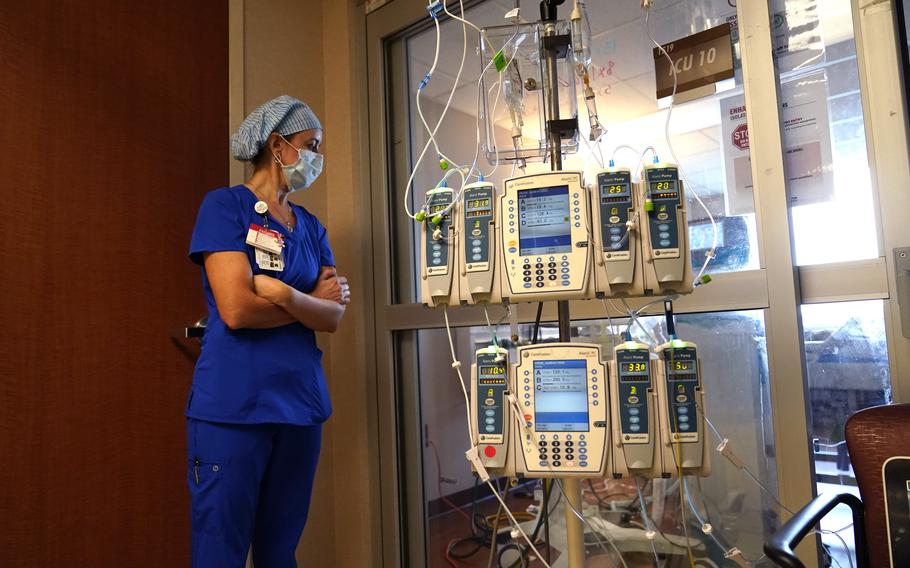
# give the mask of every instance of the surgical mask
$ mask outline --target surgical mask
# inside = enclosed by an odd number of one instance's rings
[[[281,166],[290,191],[292,192],[308,188],[312,185],[322,172],[324,161],[324,157],[320,154],[307,149],[299,149],[295,148],[298,152],[298,157],[297,161],[289,165],[284,165],[276,155],[276,160]],[[293,148],[295,147],[285,140],[286,143]]]

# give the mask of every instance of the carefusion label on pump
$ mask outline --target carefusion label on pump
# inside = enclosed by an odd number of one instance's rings
[[[587,366],[585,360],[539,360],[534,362],[533,370],[535,394],[534,403],[536,429],[540,432],[589,432],[588,396],[587,391]]]

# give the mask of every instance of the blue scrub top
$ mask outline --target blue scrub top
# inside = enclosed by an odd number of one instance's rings
[[[278,221],[255,213],[254,204],[259,200],[248,187],[240,185],[234,187],[217,189],[207,194],[200,208],[191,241],[189,255],[192,261],[202,266],[202,282],[209,313],[201,355],[197,362],[186,411],[186,417],[210,421],[245,424],[276,423],[312,425],[324,422],[331,415],[331,404],[321,363],[322,352],[317,346],[314,331],[299,323],[268,329],[229,329],[220,317],[203,262],[203,252],[238,251],[247,253],[253,274],[265,274],[276,278],[307,294],[314,288],[321,266],[334,266],[333,255],[328,242],[326,230],[316,217],[300,206],[292,206],[297,223],[291,233]],[[281,272],[260,270],[255,260],[254,248],[246,244],[246,236],[251,223],[263,226],[267,221],[269,228],[283,233],[286,245],[283,251],[285,269]]]

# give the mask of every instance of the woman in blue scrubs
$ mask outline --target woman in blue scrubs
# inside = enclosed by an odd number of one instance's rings
[[[209,313],[202,351],[196,366],[186,411],[188,431],[188,480],[192,504],[192,567],[197,568],[243,568],[250,546],[256,568],[296,568],[295,550],[306,521],[321,442],[321,424],[332,414],[315,331],[335,332],[351,297],[346,279],[336,274],[325,228],[313,214],[287,200],[290,193],[308,188],[322,171],[323,158],[319,151],[323,133],[319,119],[305,103],[283,95],[253,110],[230,140],[234,158],[254,163],[253,175],[242,185],[217,189],[207,194],[200,208],[190,247],[190,258],[202,267],[202,282]]]

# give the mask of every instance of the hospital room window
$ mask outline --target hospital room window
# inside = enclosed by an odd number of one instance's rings
[[[597,95],[601,121],[608,127],[598,145],[580,139],[578,152],[565,157],[564,170],[584,170],[590,179],[609,160],[632,169],[636,182],[641,165],[651,163],[655,155],[662,162],[679,161],[688,180],[688,219],[693,265],[699,269],[714,236],[707,211],[693,197],[697,193],[719,225],[717,256],[711,267],[712,274],[759,269],[755,208],[751,189],[736,192],[736,180],[750,177],[747,145],[733,157],[725,143],[729,116],[743,115],[730,102],[743,95],[741,81],[730,80],[718,85],[716,94],[674,105],[669,127],[675,158],[664,138],[669,98],[657,101],[652,46],[645,32],[643,13],[637,1],[605,4],[590,2],[589,7],[593,35],[594,71],[593,86]],[[462,27],[447,19],[440,25],[442,41],[436,73],[420,93],[420,114],[416,105],[418,88],[434,60],[435,27],[415,34],[406,39],[409,131],[409,167],[416,165],[430,137],[420,117],[421,112],[432,131],[451,95],[453,101],[436,136],[440,149],[456,163],[472,165],[477,148],[478,84],[481,69],[474,54],[478,44],[478,33],[468,28],[468,57],[457,88],[451,92],[462,58]],[[656,3],[651,16],[651,28],[657,41],[665,43],[726,23],[735,24],[735,8],[727,1],[709,2]],[[397,289],[413,293],[398,293],[397,303],[418,302],[419,236],[416,223],[411,229],[409,246],[396,245],[399,266]],[[434,188],[442,173],[432,142],[416,171],[407,200],[411,210],[424,204],[426,191]],[[510,2],[490,2],[467,9],[468,18],[481,27],[504,24],[502,15],[512,7]],[[488,163],[481,148],[477,162],[486,179],[501,187],[504,179],[521,173],[510,162]],[[493,120],[497,131],[508,133],[509,116],[503,104]],[[394,188],[391,203],[398,211],[405,196],[405,179]],[[549,164],[529,163],[526,173],[549,170]],[[588,134],[587,120],[580,116],[581,139]],[[451,176],[450,185],[459,185],[459,176]]]
[[[772,29],[780,88],[782,140],[785,151],[785,167],[792,210],[793,236],[797,265],[808,265],[874,258],[880,255],[876,226],[875,203],[868,160],[850,0],[779,0],[773,3]]]
[[[429,567],[449,566],[447,556],[469,565],[485,566],[490,549],[477,544],[490,528],[497,506],[485,485],[478,485],[464,454],[468,441],[464,401],[457,375],[443,361],[451,356],[445,329],[417,331],[426,545]],[[707,397],[707,415],[754,475],[772,492],[777,492],[775,451],[770,409],[764,319],[761,310],[678,315],[678,336],[699,344]],[[778,506],[744,473],[712,451],[711,476],[701,479],[690,478],[690,488],[700,510],[706,510],[719,540],[727,546],[737,545],[751,561],[762,557],[762,544],[779,526]],[[634,487],[629,480],[595,479],[582,482],[585,512],[605,522],[596,525],[607,531],[623,531],[617,542],[630,563],[640,555],[645,562],[654,562],[645,540]],[[671,479],[648,483],[646,500],[663,532],[676,544],[685,542],[679,509],[678,488]],[[611,357],[611,349],[630,322],[626,319],[576,321],[571,329],[573,342],[600,344],[605,359]],[[509,489],[509,504],[530,531],[535,525],[533,513],[542,502],[538,481],[529,480]],[[456,354],[462,362],[470,361],[474,350],[491,345],[491,328],[480,326],[453,329]],[[723,552],[693,524],[687,528],[697,556],[710,558],[718,566],[724,565]],[[663,317],[644,317],[630,330],[638,341],[666,341]],[[551,536],[564,535],[564,508],[555,494],[551,503]],[[538,337],[541,342],[557,341],[558,332],[554,323],[543,323]],[[493,319],[497,337],[507,345],[512,329],[504,322],[497,326],[499,309]],[[667,544],[661,551],[680,561],[684,558],[685,549]],[[523,343],[533,334],[533,323],[519,326],[519,335]],[[590,555],[605,554],[595,544],[591,544]],[[554,560],[560,543],[552,541]],[[708,439],[712,446],[719,443],[714,434]],[[518,559],[506,551],[505,560]]]
[[[864,408],[891,403],[892,395],[883,307],[881,300],[865,301],[804,305],[802,309],[808,382],[809,407],[808,428],[814,454],[815,477],[817,493],[850,492],[860,496],[846,447],[844,429],[846,418]],[[822,528],[836,531],[850,524],[851,516],[846,507],[839,507],[821,522]],[[822,539],[836,557],[846,564],[842,545],[836,537],[826,534]],[[850,529],[838,532],[852,548],[854,535]]]

